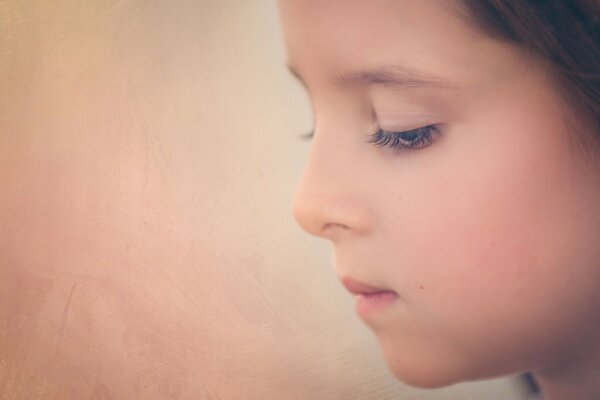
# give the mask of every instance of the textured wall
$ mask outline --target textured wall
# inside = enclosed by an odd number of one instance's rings
[[[352,302],[333,276],[328,245],[303,233],[293,222],[289,203],[309,145],[296,137],[311,127],[308,102],[299,87],[286,74],[274,3],[266,0],[79,0],[0,1],[0,290],[0,399],[497,399],[518,398],[519,386],[507,380],[463,385],[433,392],[407,389],[390,377],[373,338],[354,316]]]

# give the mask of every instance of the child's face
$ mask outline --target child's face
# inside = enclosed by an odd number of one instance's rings
[[[398,1],[394,0],[280,0],[280,9],[290,64],[307,86],[314,112],[316,129],[306,169],[294,201],[294,214],[303,229],[332,241],[335,248],[336,274],[397,292],[397,300],[360,315],[377,336],[389,365],[397,377],[415,386],[432,387],[572,363],[589,354],[600,325],[600,197],[600,172],[578,148],[577,134],[566,126],[566,109],[541,67],[516,49],[473,32],[454,15],[447,0]],[[364,73],[361,80],[341,84],[337,76],[401,65],[452,83],[429,86],[392,84]],[[405,131],[434,124],[440,129],[420,149],[398,152],[366,141],[376,130]]]

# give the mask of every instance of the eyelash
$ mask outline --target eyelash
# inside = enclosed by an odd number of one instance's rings
[[[439,133],[439,128],[435,125],[429,125],[422,127],[411,130],[395,132],[390,132],[380,129],[373,134],[369,135],[369,139],[366,143],[372,143],[381,147],[389,147],[395,153],[406,151],[418,150],[429,146],[433,140],[433,135]],[[411,140],[407,138],[416,135],[416,138]]]
[[[402,151],[409,151],[422,149],[430,145],[433,141],[433,135],[440,133],[437,125],[428,125],[411,130],[394,132],[391,132],[380,129],[373,134],[369,135],[368,143],[372,143],[380,147],[389,147],[394,153],[398,153]],[[314,129],[308,133],[301,136],[303,139],[310,140],[314,135]],[[417,134],[417,137],[411,141],[407,141],[406,136]]]

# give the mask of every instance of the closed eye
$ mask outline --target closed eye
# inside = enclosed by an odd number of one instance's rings
[[[440,133],[437,125],[429,125],[406,131],[391,132],[380,129],[373,134],[369,135],[368,143],[372,143],[378,146],[391,148],[395,153],[403,151],[417,150],[429,146],[433,141],[433,136]],[[311,140],[314,136],[314,129],[300,136],[302,140]]]
[[[391,148],[395,152],[418,150],[429,146],[433,141],[433,136],[440,133],[437,125],[428,125],[426,126],[407,131],[391,132],[380,129],[373,134],[369,135],[368,143],[372,143],[378,146]]]

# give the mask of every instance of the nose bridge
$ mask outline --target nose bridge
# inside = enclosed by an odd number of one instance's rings
[[[356,179],[358,166],[356,148],[351,139],[344,140],[342,135],[328,134],[323,128],[315,133],[304,172],[296,191],[293,202],[293,211],[295,219],[302,228],[313,235],[334,239],[343,234],[363,234],[369,229],[369,220],[367,210],[366,200],[362,194],[361,182]]]

